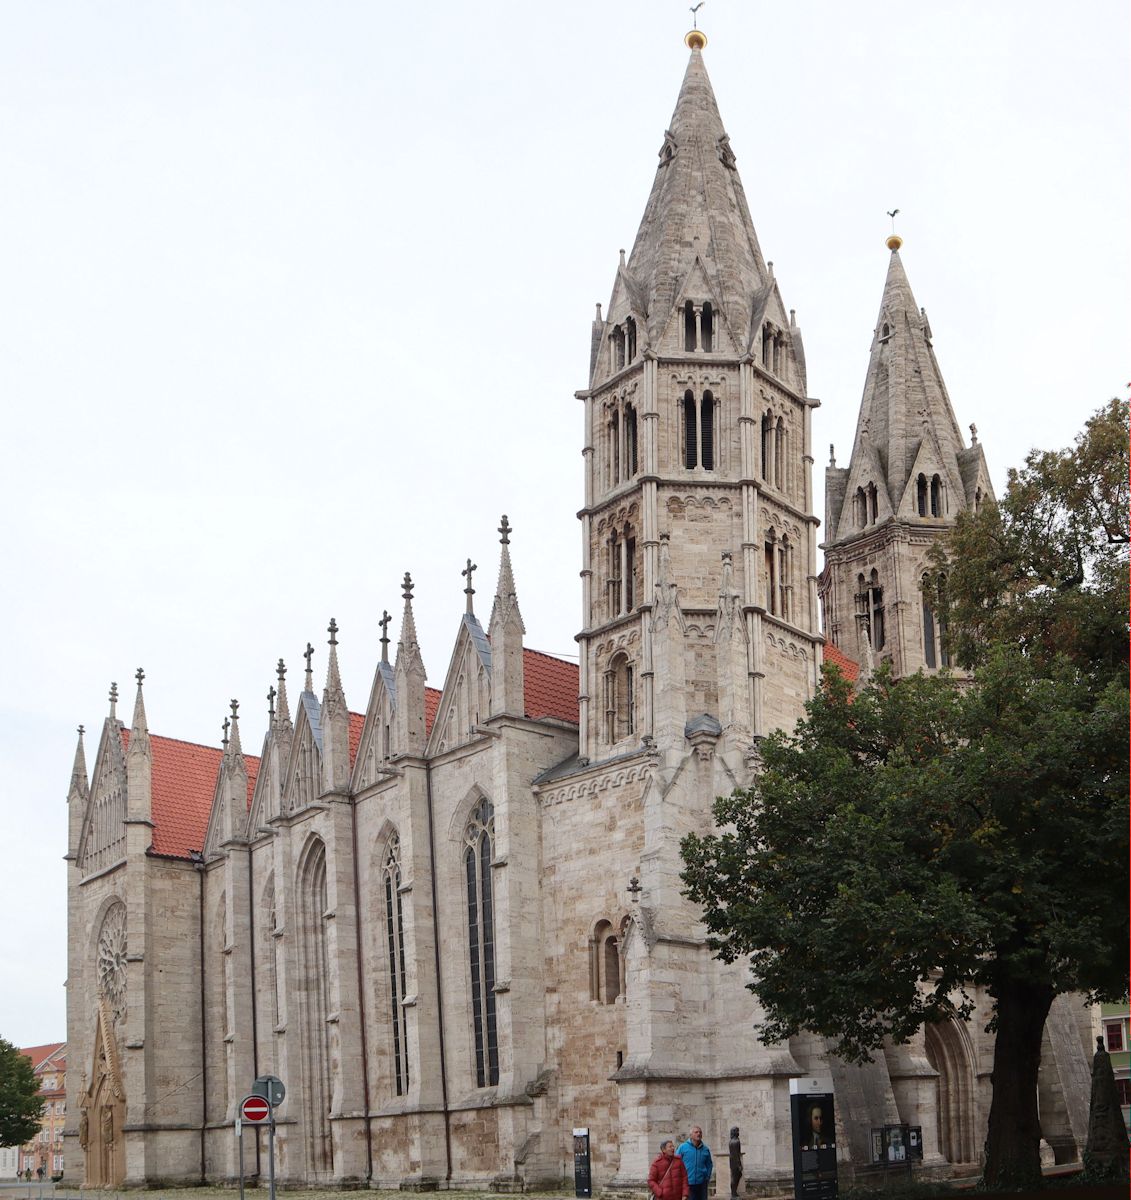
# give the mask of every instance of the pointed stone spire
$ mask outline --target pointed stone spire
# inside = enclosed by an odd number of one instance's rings
[[[504,513],[499,528],[501,549],[499,575],[488,632],[491,643],[491,712],[493,716],[505,713],[521,717],[525,714],[523,640],[525,630],[518,604],[509,549],[512,527]]]
[[[130,750],[132,754],[136,743],[139,751],[149,752],[149,734],[143,694],[144,670],[139,667],[135,674],[137,688],[131,729]]]
[[[291,720],[285,679],[287,671],[284,659],[280,657],[277,663],[277,689],[273,724],[277,727],[285,726],[289,728],[291,724]]]
[[[749,343],[753,306],[770,282],[737,169],[698,42],[693,46],[672,119],[660,151],[660,164],[626,270],[646,307],[649,342],[656,344],[671,315],[682,286],[698,258],[732,332],[746,350]]]
[[[135,675],[137,690],[126,761],[127,775],[127,816],[130,821],[142,822],[151,820],[151,747],[143,694],[144,670],[139,667]]]
[[[396,701],[394,742],[399,753],[421,754],[425,746],[425,718],[424,703],[426,674],[418,642],[413,613],[413,582],[410,574],[406,571],[403,583],[404,608],[395,666]]]
[[[72,769],[71,784],[71,795],[75,794],[76,789],[86,795],[89,785],[85,756],[84,739],[85,728],[80,724],[77,729],[78,737]]]
[[[312,644],[308,642],[303,656],[306,664],[305,668],[304,691],[313,693],[313,682],[312,661],[314,650]]]
[[[68,860],[76,862],[82,833],[82,828],[89,800],[89,784],[85,757],[84,738],[84,726],[78,725],[78,741],[77,741],[70,784],[67,795],[68,813]]]
[[[322,784],[324,792],[342,793],[347,792],[350,772],[349,751],[349,714],[340,677],[337,652],[338,627],[335,619],[331,618],[328,628],[330,646],[326,684],[323,695],[320,718],[322,733]]]
[[[324,692],[324,703],[328,697],[341,700],[344,704],[344,696],[340,676],[337,651],[337,639],[338,627],[335,620],[332,616],[327,632],[330,634],[328,643],[330,648],[326,682]]]
[[[388,636],[388,626],[392,620],[387,610],[383,610],[382,617],[378,623],[381,629],[381,636],[379,640],[381,647],[381,662],[385,664],[389,662],[388,650],[390,639]]]
[[[229,755],[233,757],[242,757],[242,748],[239,731],[239,718],[238,713],[239,701],[233,698],[230,702],[231,713],[230,724],[230,736],[227,747]]]

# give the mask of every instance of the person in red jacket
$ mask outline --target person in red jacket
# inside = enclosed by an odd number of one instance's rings
[[[650,1191],[655,1200],[688,1200],[688,1184],[686,1170],[681,1158],[675,1154],[675,1140],[668,1139],[661,1143],[659,1154],[651,1164],[648,1181]]]

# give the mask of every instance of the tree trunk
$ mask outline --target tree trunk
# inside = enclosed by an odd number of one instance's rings
[[[996,1001],[996,1038],[992,1079],[992,1097],[985,1148],[984,1187],[995,1190],[1030,1189],[1041,1185],[1039,1145],[1041,1135],[1038,1110],[1038,1076],[1043,1028],[1055,993],[1050,985],[1008,980],[992,988]]]

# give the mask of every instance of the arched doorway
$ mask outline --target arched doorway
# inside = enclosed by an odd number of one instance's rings
[[[100,1001],[96,1020],[94,1057],[90,1087],[80,1098],[81,1109],[79,1135],[84,1158],[85,1185],[117,1188],[125,1179],[125,1148],[124,1133],[125,1097],[119,1068],[117,1050],[107,1002],[104,997]]]
[[[926,1024],[925,1029],[926,1058],[938,1073],[937,1088],[937,1128],[939,1151],[950,1163],[968,1163],[978,1161],[974,1132],[975,1093],[974,1057],[967,1030],[954,1020],[938,1024]]]

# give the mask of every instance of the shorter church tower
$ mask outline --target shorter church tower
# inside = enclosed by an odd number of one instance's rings
[[[849,466],[838,469],[831,452],[826,475],[826,560],[819,584],[827,637],[851,657],[870,667],[889,659],[897,675],[949,666],[945,631],[921,585],[931,544],[953,526],[959,513],[993,497],[988,468],[973,424],[969,446],[961,435],[933,349],[931,328],[925,310],[917,306],[900,258],[901,239],[893,234],[887,243],[891,253]]]

